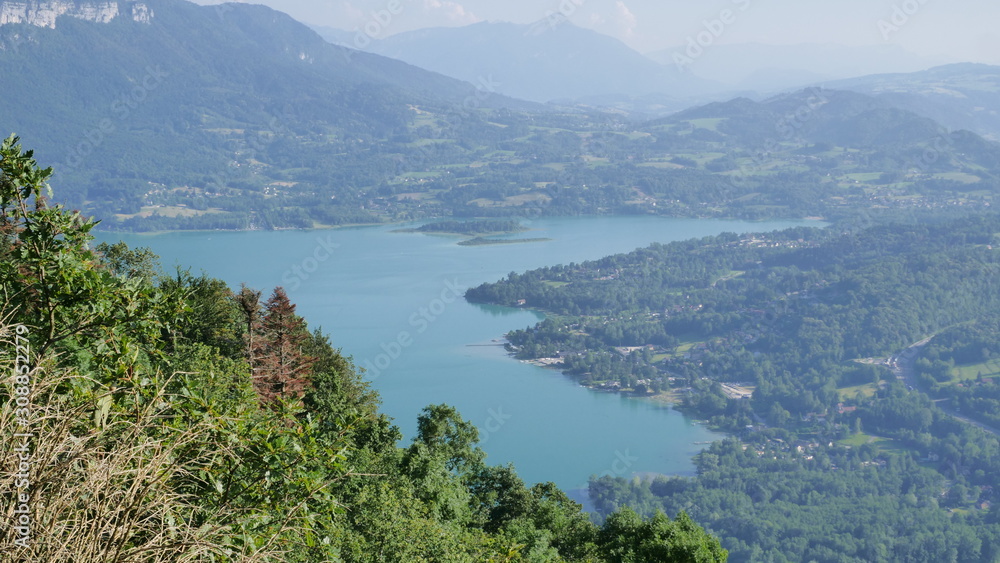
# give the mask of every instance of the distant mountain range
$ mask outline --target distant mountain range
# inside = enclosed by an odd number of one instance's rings
[[[16,131],[46,166],[53,165],[61,201],[127,229],[245,229],[316,226],[446,216],[471,217],[624,212],[756,218],[831,214],[868,206],[873,193],[891,190],[893,206],[917,205],[903,196],[938,197],[932,205],[948,205],[968,189],[992,194],[1000,176],[1000,147],[973,133],[948,134],[950,129],[967,128],[987,135],[996,130],[998,68],[964,64],[907,75],[872,76],[842,83],[843,90],[801,91],[755,102],[752,95],[721,97],[711,84],[648,60],[616,40],[570,26],[483,24],[449,30],[424,30],[378,44],[381,52],[427,57],[437,70],[450,65],[457,79],[380,55],[334,45],[290,17],[265,7],[243,4],[200,6],[181,0],[92,3],[0,2],[0,73],[4,85],[0,135]],[[439,60],[432,55],[458,37],[469,43]],[[747,179],[736,193],[718,190],[735,176]],[[507,97],[504,93],[563,101],[549,105]],[[632,110],[640,106],[668,118],[653,121]],[[828,200],[827,183],[835,183],[839,200]],[[923,167],[929,148],[936,158]],[[857,187],[869,181],[872,194]]]
[[[0,74],[3,78],[3,102],[0,106],[0,126],[5,134],[14,131],[59,171],[56,181],[71,186],[61,194],[74,205],[118,205],[155,184],[204,186],[212,175],[269,161],[252,151],[280,146],[275,139],[324,135],[326,139],[379,139],[407,130],[416,106],[446,114],[464,107],[536,107],[396,60],[331,45],[301,23],[268,7],[243,4],[200,6],[181,0],[144,0],[140,2],[67,2],[62,4],[32,0],[13,2],[0,0],[0,12],[8,23],[0,26]]]
[[[483,22],[461,27],[431,28],[397,34],[381,40],[364,40],[364,49],[472,83],[491,77],[505,95],[541,102],[555,102],[639,113],[665,115],[704,101],[728,99],[739,95],[762,96],[824,82],[884,72],[911,72],[927,69],[941,62],[920,57],[896,46],[847,46],[832,44],[775,45],[749,44],[711,46],[685,64],[676,64],[676,57],[686,57],[685,48],[668,49],[643,56],[615,38],[565,22],[557,26],[545,21],[530,25],[496,22]],[[314,27],[326,40],[339,45],[358,46],[356,34],[328,27]]]
[[[686,67],[694,75],[717,83],[730,90],[756,91],[764,93],[797,88],[814,83],[886,72],[911,72],[923,70],[947,61],[930,60],[916,55],[894,45],[854,46],[827,44],[771,45],[754,43],[713,45]],[[654,61],[667,65],[674,65],[675,56],[685,56],[685,48],[679,47],[646,54]]]
[[[872,95],[894,106],[907,109],[931,118],[954,130],[967,129],[994,140],[1000,140],[1000,66],[977,64],[956,64],[937,67],[923,72],[873,75],[825,83],[827,87],[854,91]]]
[[[724,137],[731,146],[771,151],[780,146],[801,142],[824,146],[839,146],[855,150],[876,151],[880,158],[890,156],[901,159],[909,153],[911,163],[919,163],[920,151],[933,144],[936,138],[948,139],[948,148],[933,164],[1000,171],[1000,144],[992,143],[969,131],[950,135],[949,129],[932,119],[895,106],[890,101],[854,92],[814,88],[781,95],[759,102],[744,98],[693,108],[646,125],[655,128],[659,123],[711,123],[713,131]]]
[[[643,56],[616,39],[566,23],[554,26],[544,21],[531,25],[484,22],[462,27],[425,29],[397,34],[371,44],[371,51],[472,83],[489,76],[500,83],[500,91],[509,96],[542,102],[605,96],[640,96],[657,93],[679,100],[720,90],[718,86],[669,66],[660,65]]]

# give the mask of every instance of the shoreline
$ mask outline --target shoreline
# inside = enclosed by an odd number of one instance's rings
[[[476,237],[456,243],[460,246],[492,246],[497,245],[524,244],[546,242],[554,240],[550,238],[537,238],[515,239],[488,239],[481,237]]]
[[[403,223],[351,223],[353,224],[315,226],[306,228],[293,227],[266,229],[184,229],[148,231],[109,230],[100,228],[100,223],[95,227],[94,231],[103,234],[145,236],[154,236],[170,234],[201,233],[242,233],[265,232],[296,231],[304,232],[338,230],[339,229],[373,227]]]
[[[270,229],[168,229],[152,231],[109,230],[101,228],[100,224],[107,219],[90,218],[99,221],[93,231],[108,234],[150,236],[167,234],[190,233],[230,233],[280,231],[301,231],[305,232],[367,227],[402,225],[415,222],[448,219],[450,217],[400,220],[368,223],[354,223],[339,225],[315,225],[311,227],[281,227]],[[649,216],[667,219],[689,220],[687,219],[730,221],[741,221],[749,223],[764,223],[770,221],[795,221],[828,222],[830,219],[819,217],[781,217],[754,219],[735,217],[662,215],[651,214]],[[633,214],[622,213],[618,214],[613,213],[600,215],[589,214],[579,215],[542,215],[534,218],[540,219],[573,217],[580,218],[633,217]],[[456,233],[432,233],[428,232],[422,234],[458,234]],[[495,217],[485,217],[472,219],[491,219]]]
[[[709,421],[697,416],[682,405],[682,398],[676,388],[649,395],[636,395],[630,392],[623,392],[619,390],[605,389],[587,385],[573,381],[580,386],[594,392],[609,394],[613,393],[625,398],[650,402],[665,408],[670,408],[677,411],[689,419],[692,424],[701,425],[713,432],[724,434],[727,438],[735,435],[718,427],[712,426]],[[560,369],[561,359],[555,358],[517,359],[511,352],[507,351],[506,357],[541,368],[559,371],[562,376],[574,380]]]
[[[662,391],[654,394],[637,395],[632,392],[623,392],[620,390],[608,389],[604,389],[594,386],[577,383],[582,387],[589,389],[594,392],[609,393],[614,393],[628,398],[646,400],[655,403],[676,408],[680,411],[681,398],[675,390]],[[507,356],[512,359],[538,367],[555,370],[567,378],[574,379],[559,368],[562,363],[562,359],[554,358],[518,359],[512,353],[508,352]]]

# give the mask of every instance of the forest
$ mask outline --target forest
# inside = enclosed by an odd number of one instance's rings
[[[730,116],[722,107],[654,122],[632,122],[601,115],[534,114],[497,110],[465,111],[458,127],[449,123],[447,108],[428,108],[418,117],[410,117],[396,135],[330,142],[333,131],[304,134],[283,130],[214,140],[220,155],[231,149],[241,157],[200,174],[194,167],[180,175],[165,170],[145,189],[132,182],[106,182],[88,192],[93,212],[116,229],[138,231],[181,229],[264,229],[407,221],[434,218],[505,218],[599,214],[650,214],[674,217],[713,217],[751,219],[817,217],[841,220],[874,217],[900,218],[964,214],[986,211],[995,204],[1000,148],[969,133],[948,135],[948,150],[926,165],[920,156],[944,134],[913,114],[899,114],[866,100],[866,112],[814,117],[817,124],[836,119],[860,126],[869,119],[885,122],[888,130],[905,129],[917,121],[924,129],[916,136],[900,134],[898,138],[850,137],[831,126],[790,130],[781,112],[764,108],[759,114]],[[778,101],[784,105],[807,104],[809,91]],[[827,92],[831,100],[848,94]]]
[[[468,300],[536,308],[548,313],[544,322],[509,334],[509,350],[519,358],[557,358],[566,374],[593,388],[676,401],[680,408],[739,439],[709,447],[700,457],[695,479],[593,480],[591,492],[602,511],[625,505],[669,510],[682,507],[721,538],[736,560],[911,561],[993,561],[996,557],[996,476],[1000,470],[1000,443],[995,432],[968,422],[995,423],[998,403],[994,374],[1000,306],[1000,217],[994,214],[958,221],[885,225],[863,228],[798,229],[753,235],[725,235],[650,247],[590,262],[543,268],[468,290]],[[887,538],[899,538],[901,550],[879,551]],[[920,375],[916,386],[906,378],[909,361]],[[793,531],[773,532],[785,520],[796,523]],[[859,478],[876,487],[859,496]],[[917,510],[902,510],[898,503],[909,500]],[[778,470],[789,476],[773,479]]]
[[[1000,317],[992,316],[950,328],[935,336],[921,351],[920,356],[915,363],[915,371],[921,387],[936,399],[946,399],[945,405],[955,412],[963,413],[992,429],[1000,428],[1000,388],[998,380],[1000,376]]]
[[[53,170],[41,168],[13,135],[0,145],[0,339],[5,376],[0,395],[0,446],[6,470],[0,478],[5,490],[17,493],[17,502],[4,503],[5,530],[0,543],[3,559],[39,562],[184,561],[637,561],[723,562],[728,552],[683,512],[642,517],[628,509],[617,510],[599,525],[552,483],[524,484],[511,466],[490,466],[478,445],[478,429],[448,405],[430,405],[421,413],[413,443],[400,445],[401,432],[379,408],[379,399],[359,370],[319,329],[309,327],[283,289],[230,288],[222,281],[182,270],[162,272],[152,252],[119,244],[92,246],[93,221],[52,202],[47,184]]]
[[[0,120],[42,152],[42,163],[57,166],[60,201],[102,221],[102,228],[144,232],[181,229],[265,230],[421,220],[615,214],[756,219],[822,217],[832,221],[966,215],[990,210],[1000,188],[1000,145],[960,126],[976,127],[972,116],[956,120],[906,100],[820,88],[790,92],[757,101],[742,97],[691,108],[664,118],[575,104],[540,104],[507,98],[488,84],[472,85],[379,56],[330,44],[293,18],[259,6],[236,4],[216,8],[169,0],[157,0],[156,16],[146,25],[93,25],[72,19],[54,29],[11,23],[0,28],[0,75],[20,77],[8,83]],[[962,66],[938,71],[927,84],[895,77],[909,88],[932,91],[931,83],[964,94],[952,112],[987,115],[995,88],[992,69]]]

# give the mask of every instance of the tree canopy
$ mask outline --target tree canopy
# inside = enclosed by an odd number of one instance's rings
[[[407,448],[399,445],[401,433],[378,408],[378,397],[355,366],[319,329],[312,330],[280,287],[262,304],[260,291],[245,287],[236,292],[220,281],[181,270],[169,275],[159,271],[152,253],[115,244],[91,248],[93,221],[49,202],[45,185],[50,175],[11,137],[0,146],[0,341],[2,370],[10,375],[0,387],[0,433],[26,435],[25,442],[3,439],[0,450],[5,466],[24,469],[0,475],[4,489],[18,493],[17,502],[2,505],[7,522],[21,522],[0,538],[0,550],[10,560],[99,562],[126,561],[620,561],[621,544],[650,561],[726,561],[716,541],[683,515],[672,521],[661,515],[631,526],[648,526],[654,533],[618,538],[632,529],[597,524],[551,482],[528,487],[510,467],[487,466],[474,426],[445,404],[427,407],[419,420],[420,433]]]

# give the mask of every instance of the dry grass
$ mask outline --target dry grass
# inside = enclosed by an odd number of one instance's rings
[[[199,422],[170,431],[161,414],[170,401],[164,389],[157,389],[151,400],[140,400],[134,414],[109,416],[101,408],[55,393],[80,375],[51,368],[50,361],[32,371],[30,487],[17,489],[18,448],[23,441],[13,435],[25,432],[16,417],[13,395],[13,344],[10,338],[0,338],[0,367],[5,375],[0,390],[0,489],[4,490],[0,561],[99,563],[120,562],[266,561],[283,560],[276,538],[291,529],[288,521],[268,540],[243,542],[228,523],[238,522],[241,516],[231,509],[207,510],[193,495],[179,492],[177,483],[191,482],[192,473],[208,461],[204,457],[227,450],[213,431],[213,420]],[[12,525],[16,522],[14,492],[28,492],[32,522],[29,547],[18,546]]]

